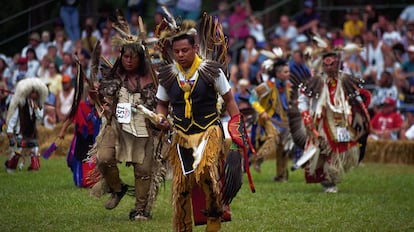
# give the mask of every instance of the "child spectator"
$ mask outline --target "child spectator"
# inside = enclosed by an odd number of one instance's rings
[[[45,102],[45,111],[43,120],[43,124],[45,128],[50,129],[54,129],[56,125],[57,122],[56,117],[56,109],[54,105],[48,104],[50,103]]]
[[[377,112],[371,120],[371,132],[370,137],[375,140],[380,139],[387,139],[398,140],[398,134],[403,124],[403,120],[401,114],[396,111],[396,101],[391,98],[385,98],[384,103],[379,112]]]

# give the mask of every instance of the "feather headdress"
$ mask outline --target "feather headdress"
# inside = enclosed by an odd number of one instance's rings
[[[323,57],[333,54],[338,55],[342,52],[343,48],[339,46],[335,47],[330,46],[325,40],[320,37],[316,35],[315,34],[312,38],[313,41],[315,45],[315,47],[312,52],[314,56],[315,55],[320,55]]]
[[[163,60],[168,63],[173,63],[174,57],[172,51],[172,39],[179,36],[186,34],[196,36],[197,34],[196,26],[196,22],[192,20],[181,20],[180,18],[176,20],[165,6],[161,7],[164,11],[166,17],[164,17],[162,22],[156,27],[155,34],[159,39],[158,44],[161,54]]]
[[[159,40],[159,47],[161,51],[162,57],[167,63],[173,63],[172,44],[172,39],[185,34],[194,36],[199,47],[198,54],[202,59],[215,61],[220,64],[223,71],[227,74],[227,66],[225,65],[227,53],[227,39],[224,34],[221,24],[216,17],[210,16],[204,12],[200,21],[197,25],[194,20],[185,20],[177,19],[176,21],[167,8],[163,7],[166,17],[161,24],[158,25],[155,33]]]
[[[121,10],[117,9],[114,17],[111,17],[112,24],[112,28],[118,33],[112,37],[112,39],[111,43],[113,46],[117,46],[121,47],[130,44],[141,46],[146,37],[146,31],[141,17],[138,17],[139,33],[140,34],[136,35],[131,34],[130,27]]]
[[[227,42],[228,40],[224,33],[221,25],[217,17],[213,17],[204,12],[198,29],[199,33],[198,35],[199,39],[200,54],[199,54],[202,58],[215,61],[222,65],[221,69],[222,68],[225,73],[227,73],[227,66],[226,62],[227,52]]]
[[[17,83],[15,91],[10,103],[7,116],[7,121],[9,120],[12,115],[15,111],[17,107],[22,106],[24,106],[26,102],[26,98],[31,94],[33,90],[37,92],[38,92],[39,96],[37,104],[42,107],[48,95],[48,90],[47,86],[43,83],[43,81],[38,78],[25,78]]]
[[[139,52],[144,51],[145,55],[145,59],[146,60],[142,61],[147,63],[154,83],[158,85],[158,80],[156,77],[154,69],[151,66],[151,61],[149,53],[146,46],[147,44],[154,43],[154,38],[147,38],[147,33],[142,19],[139,15],[138,19],[139,31],[138,35],[134,35],[131,33],[129,25],[123,14],[121,10],[117,9],[115,13],[115,17],[111,17],[112,23],[112,28],[118,33],[113,37],[111,42],[113,46],[119,46],[121,49],[121,53],[123,50],[123,48],[127,47],[131,48],[134,53],[138,53]],[[119,64],[119,57],[118,60],[112,69],[116,69],[118,62]]]
[[[270,72],[272,69],[276,61],[281,59],[283,55],[283,50],[279,47],[274,47],[271,51],[265,50],[261,50],[260,53],[268,58],[262,64],[262,66],[266,72]]]

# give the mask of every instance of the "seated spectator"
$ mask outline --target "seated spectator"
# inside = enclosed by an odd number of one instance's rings
[[[74,58],[73,60],[73,55],[69,53],[65,52],[66,53],[63,53],[62,61],[62,65],[60,66],[59,67],[59,71],[63,76],[63,74],[67,74],[72,78],[74,78],[76,74],[77,73],[73,73],[72,68],[72,64],[75,63]]]
[[[82,47],[84,48],[90,53],[92,52],[94,47],[96,43],[100,38],[96,37],[93,33],[94,27],[90,25],[86,25],[85,28],[86,35],[81,39],[82,43]]]
[[[347,41],[351,41],[355,36],[361,35],[364,31],[364,23],[361,19],[359,11],[356,7],[349,12],[349,18],[344,22],[343,27],[343,34]]]
[[[364,65],[363,59],[361,56],[361,49],[359,45],[351,42],[352,43],[347,43],[345,47],[343,48],[344,52],[343,59],[343,68],[344,72],[353,74],[354,76],[358,77],[362,77],[362,69]]]
[[[227,1],[223,0],[219,2],[217,8],[218,12],[217,17],[222,26],[223,32],[227,35],[228,35],[230,26],[229,21],[229,14],[230,16],[229,7]]]
[[[130,14],[130,19],[129,23],[130,31],[132,35],[139,35],[140,32],[139,19],[140,14],[138,12],[134,11],[133,10]],[[101,37],[99,40],[102,39]]]
[[[102,37],[100,41],[102,49],[102,56],[108,59],[111,57],[113,48],[112,49],[111,41],[112,39],[111,30],[106,27],[104,27],[101,29]]]
[[[44,82],[48,88],[48,95],[46,99],[45,104],[53,106],[56,106],[56,95],[51,92],[49,88],[49,83],[46,81]]]
[[[373,31],[367,31],[365,37],[365,47],[362,53],[362,57],[363,57],[367,65],[363,75],[364,80],[369,83],[375,83],[379,78],[383,70],[384,64],[384,58],[383,60],[384,55],[385,47],[380,39],[379,39],[377,34]]]
[[[389,23],[388,17],[383,14],[380,14],[378,17],[378,21],[372,25],[372,30],[377,34],[378,38],[380,38],[381,39],[384,33],[385,31],[386,33]]]
[[[257,84],[256,75],[260,67],[258,60],[260,53],[256,48],[256,41],[255,37],[251,36],[248,36],[245,40],[244,48],[241,49],[240,53],[240,57],[239,66],[242,73],[243,78],[249,80],[251,84]]]
[[[313,72],[313,70],[310,70],[310,66],[307,65],[305,61],[305,57],[304,53],[300,50],[295,50],[293,53],[291,58],[288,63],[289,63],[289,68],[292,69],[292,67],[300,67],[304,69],[310,71],[308,72]]]
[[[38,46],[39,56],[37,57],[39,61],[43,59],[44,55],[48,54],[47,53],[48,46],[52,44],[50,33],[50,32],[46,30],[42,32],[41,37],[41,41]]]
[[[320,23],[318,26],[318,33],[319,37],[326,41],[328,45],[331,44],[332,34],[330,30],[330,29],[326,23]]]
[[[51,43],[56,47],[57,51],[57,56],[62,57],[64,53],[71,53],[73,48],[73,43],[75,43],[75,41],[72,41],[66,38],[66,36],[63,30],[60,30],[56,32],[54,41]]]
[[[49,66],[52,62],[53,64],[53,58],[47,55],[45,55],[40,62],[40,65],[37,71],[37,75],[36,76],[42,80],[45,83],[48,81],[46,80],[49,76],[50,75],[49,70]]]
[[[398,135],[403,123],[402,115],[396,111],[396,101],[391,98],[385,98],[384,103],[380,109],[374,116],[371,120],[371,131],[370,138],[377,140],[380,139],[389,139],[396,140],[398,139]]]
[[[397,87],[400,89],[401,99],[403,103],[410,104],[414,103],[414,45],[412,45],[408,47],[407,52],[409,59],[407,62],[403,63],[400,72],[399,70],[399,74],[397,77]]]
[[[399,23],[402,24],[409,22],[413,22],[414,20],[414,4],[410,4],[412,5],[407,5],[400,14],[398,18]]]
[[[244,1],[246,2],[240,2],[236,3],[232,12],[229,17],[229,25],[231,25],[229,29],[229,38],[230,38],[229,42],[229,46],[230,48],[239,40],[245,40],[249,35],[249,29],[247,23],[248,19],[251,14],[251,8],[249,2],[249,0]]]
[[[307,53],[305,52],[308,51],[309,47],[309,40],[307,36],[303,34],[301,34],[296,37],[297,49],[295,50],[299,50],[303,52],[303,53]]]
[[[378,20],[378,15],[376,10],[373,5],[374,4],[366,4],[364,9],[363,18],[365,29],[365,31],[371,30],[374,23],[376,23]]]
[[[384,66],[383,70],[388,72],[392,75],[394,79],[396,78],[398,74],[398,70],[401,70],[401,63],[397,60],[394,52],[390,54],[388,54],[385,56],[384,57]]]
[[[234,92],[234,97],[236,102],[239,107],[243,99],[249,99],[250,94],[249,90],[250,86],[250,82],[249,81],[245,79],[240,79],[237,85],[237,89],[235,93]]]
[[[26,78],[27,77],[28,66],[28,62],[27,58],[23,57],[19,57],[17,61],[17,68],[18,69],[14,70],[11,82],[12,86],[11,86],[10,90],[14,91],[16,84],[21,80]]]
[[[276,35],[282,40],[289,45],[291,51],[292,50],[296,50],[297,48],[296,40],[295,39],[298,35],[296,27],[292,25],[287,15],[281,15],[279,19],[279,24],[276,28],[275,31],[275,35]]]
[[[383,33],[382,38],[383,43],[388,46],[391,47],[398,43],[402,42],[402,38],[399,32],[399,31],[396,30],[396,27],[394,23],[390,22],[389,22],[387,26],[386,31]]]
[[[1,57],[0,60],[0,127],[2,129],[6,122],[7,107],[6,100],[8,98],[9,94],[8,88],[6,80],[9,77],[5,75],[5,72],[8,68],[6,63],[5,58]],[[0,128],[0,133],[2,132]]]
[[[384,71],[381,75],[381,77],[374,89],[372,96],[372,100],[371,102],[374,112],[377,112],[379,108],[383,105],[386,99],[391,99],[397,102],[398,98],[398,92],[397,88],[393,83],[393,78],[392,74],[386,71]]]
[[[44,117],[43,120],[43,124],[45,128],[50,129],[54,129],[56,125],[57,120],[56,119],[56,109],[54,105],[50,105],[49,103],[45,103],[44,107],[45,109]]]
[[[344,46],[346,42],[345,43],[345,38],[341,29],[337,28],[336,28],[332,30],[331,39],[331,43],[332,47],[337,47]]]
[[[59,70],[62,75],[65,74],[67,74],[73,78],[75,75],[76,74],[72,72],[72,65],[74,62],[72,54],[68,53],[64,53],[62,57],[62,65],[59,66]]]
[[[85,20],[84,28],[82,31],[81,35],[81,39],[84,39],[88,37],[88,34],[93,35],[95,38],[100,39],[101,37],[100,31],[96,28],[96,24],[94,18],[92,17],[87,17]],[[89,33],[88,31],[89,29]]]
[[[2,55],[0,55],[0,80],[4,81],[6,83],[6,87],[9,88],[10,88],[11,85],[8,84],[11,84],[12,72],[13,71],[10,67],[8,63],[8,59],[6,56]]]
[[[58,50],[56,46],[54,45],[50,45],[48,48],[48,50],[46,56],[47,56],[51,57],[54,63],[57,64],[58,68],[61,64],[62,66],[62,57],[58,54]]]
[[[266,44],[266,38],[264,33],[264,29],[263,25],[258,17],[254,15],[250,15],[250,20],[248,24],[249,29],[249,33],[250,35],[255,37],[257,42],[256,44],[258,48],[265,48]]]
[[[56,96],[56,111],[58,122],[60,122],[64,121],[67,117],[71,110],[72,105],[74,96],[75,90],[72,85],[72,81],[70,77],[70,76],[65,74],[62,78],[61,83],[62,89],[58,93]]]
[[[309,35],[314,34],[317,32],[317,28],[320,21],[320,15],[315,9],[314,2],[311,0],[305,0],[304,3],[304,11],[296,17],[294,23],[296,27],[299,34],[302,33],[306,35]]]
[[[413,106],[405,108],[404,111],[404,121],[401,128],[399,135],[400,140],[414,140],[414,108]]]
[[[29,77],[37,77],[37,72],[40,65],[40,63],[38,59],[37,58],[35,50],[32,48],[28,48],[26,54],[27,62],[28,66],[27,75]]]
[[[29,48],[33,48],[36,52],[37,57],[39,57],[41,54],[41,52],[39,48],[40,38],[40,37],[39,33],[35,32],[32,32],[28,38],[28,44],[24,47],[23,48],[21,52],[21,57],[25,57],[27,52],[28,47]]]
[[[58,92],[62,90],[62,76],[60,72],[56,63],[51,62],[48,67],[49,75],[43,80],[47,83],[49,83],[49,88],[52,93],[56,95],[57,95]]]

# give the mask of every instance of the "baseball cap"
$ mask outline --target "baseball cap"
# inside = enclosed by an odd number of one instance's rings
[[[62,83],[66,83],[71,81],[71,77],[67,74],[64,74],[62,77]]]
[[[303,34],[301,34],[297,37],[296,38],[296,42],[299,43],[303,42],[307,42],[308,40],[307,36]]]
[[[33,32],[29,37],[30,40],[33,40],[40,41],[40,37],[38,33],[37,32]]]
[[[385,99],[383,103],[385,105],[395,106],[396,102],[393,98],[388,97],[386,98]]]
[[[27,64],[28,61],[26,57],[20,57],[17,62],[17,64]]]
[[[308,8],[312,8],[313,6],[313,1],[309,0],[305,0],[307,1],[304,1],[304,6]]]

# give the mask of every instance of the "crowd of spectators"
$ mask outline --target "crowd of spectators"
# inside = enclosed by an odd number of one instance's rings
[[[312,35],[317,35],[333,47],[357,47],[361,49],[348,49],[343,53],[342,63],[344,71],[353,73],[357,77],[364,78],[366,87],[372,92],[373,98],[370,107],[372,118],[377,114],[384,114],[383,110],[392,104],[391,111],[399,113],[401,120],[397,128],[392,128],[390,139],[413,139],[413,135],[404,135],[403,130],[409,131],[413,123],[412,116],[414,108],[414,5],[407,6],[396,19],[376,10],[374,6],[369,4],[362,7],[355,7],[346,13],[342,26],[334,28],[322,21],[315,1],[307,0],[303,2],[303,10],[294,17],[284,14],[274,17],[276,26],[271,33],[267,34],[259,12],[253,12],[249,0],[241,0],[231,5],[224,0],[217,3],[216,16],[221,23],[223,30],[228,37],[229,55],[228,64],[230,81],[236,96],[242,96],[235,100],[245,108],[248,90],[262,82],[262,63],[268,58],[263,51],[271,51],[275,48],[280,48],[285,59],[290,63],[294,62],[304,66],[312,55]],[[57,22],[52,31],[32,32],[28,37],[28,42],[21,51],[10,57],[0,55],[0,86],[1,112],[0,123],[3,125],[8,102],[17,82],[24,78],[39,78],[49,86],[50,94],[47,102],[48,110],[46,124],[51,128],[65,118],[61,108],[62,96],[68,96],[67,83],[72,83],[76,75],[76,65],[73,55],[77,56],[81,65],[88,75],[92,48],[98,39],[102,45],[102,55],[110,61],[114,61],[119,52],[110,42],[114,32],[109,21],[97,22],[91,17],[86,18],[79,29],[79,39],[77,32],[69,31],[68,24],[63,23],[69,20],[65,15],[64,21]],[[164,14],[160,5],[166,5],[174,16],[178,16],[184,19],[199,19],[201,11],[201,0],[158,0],[154,21],[159,22]],[[140,30],[135,24],[141,8],[140,1],[127,1],[128,19],[133,29]],[[64,10],[69,11],[73,6],[65,5]],[[150,37],[154,28],[147,28]],[[64,100],[66,105],[71,103]]]

